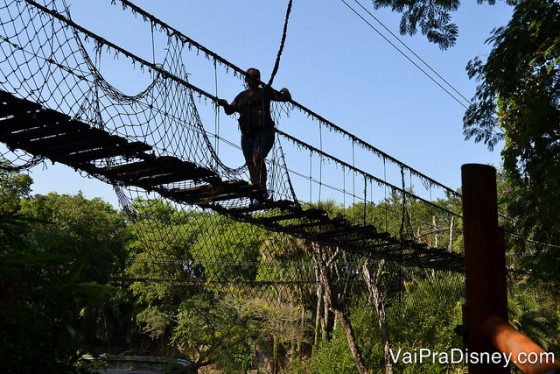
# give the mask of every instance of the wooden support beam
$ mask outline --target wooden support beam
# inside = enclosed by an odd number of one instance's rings
[[[491,315],[497,315],[507,321],[507,297],[506,270],[503,231],[498,228],[496,172],[493,167],[475,164],[462,165],[463,225],[465,253],[466,303],[463,307],[463,322],[466,329],[464,336],[465,346],[469,354],[500,354],[493,344],[483,335],[482,324]],[[469,374],[502,373],[510,373],[509,368],[500,363],[496,364],[488,362],[478,363],[468,363]]]

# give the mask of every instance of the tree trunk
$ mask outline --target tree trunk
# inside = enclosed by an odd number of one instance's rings
[[[332,310],[337,320],[341,325],[345,333],[350,350],[357,369],[360,374],[367,374],[367,370],[364,363],[351,323],[346,314],[338,305],[337,301],[334,296],[331,281],[328,272],[328,268],[337,255],[335,253],[330,260],[325,260],[325,255],[320,247],[316,246],[316,260],[318,264],[320,275],[320,280],[323,285],[326,303],[331,311]]]
[[[434,247],[439,247],[439,234],[437,228],[437,224],[435,215],[433,215],[432,218],[432,225],[434,229],[435,232]]]
[[[450,223],[449,234],[449,238],[448,251],[451,252],[453,251],[453,242],[454,238],[453,234],[454,226],[454,218],[456,218],[452,215],[451,214]]]
[[[278,339],[276,335],[276,333],[273,337],[273,350],[272,357],[272,373],[275,374],[278,372]]]
[[[334,326],[334,322],[331,323],[329,304],[327,300],[327,296],[324,289],[324,285],[323,287],[323,315],[322,320],[323,324],[322,329],[322,339],[326,341],[330,339]]]
[[[378,318],[378,322],[380,329],[382,344],[384,352],[385,368],[385,374],[392,374],[392,369],[390,349],[390,342],[388,326],[383,302],[377,286],[384,264],[384,260],[380,260],[377,272],[373,278],[372,277],[369,268],[369,260],[366,260],[363,266],[363,274],[370,296],[371,302],[372,302]]]
[[[317,262],[315,265],[315,271],[317,282],[316,297],[317,295],[316,314],[315,329],[314,346],[317,346],[319,342],[319,333],[323,334],[324,328],[324,321],[323,314],[321,309],[323,298],[323,289],[322,284],[320,281],[320,275]]]

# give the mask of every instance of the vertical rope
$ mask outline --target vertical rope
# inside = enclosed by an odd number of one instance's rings
[[[386,160],[387,159],[383,158],[384,179],[385,182],[384,187],[385,203],[386,201],[385,208],[385,231],[388,231],[388,213],[389,205],[387,199],[387,175],[386,164]]]
[[[215,144],[214,146],[216,153],[219,159],[219,148],[220,126],[220,114],[219,107],[217,102],[214,102],[215,117],[214,130],[214,134]],[[218,92],[218,85],[217,64],[215,59],[214,61],[214,73],[215,89],[215,93],[216,97],[219,97]]]
[[[151,28],[151,34],[152,52],[152,61],[154,65],[156,64],[155,49],[154,33],[154,29],[155,25],[153,21],[150,22]],[[153,77],[152,77],[154,80],[156,73],[153,69],[152,71]]]
[[[319,200],[321,200],[322,184],[322,173],[323,161],[323,157],[321,153],[319,156],[320,160],[319,167]],[[322,131],[322,124],[320,124],[319,127],[319,142],[320,150],[323,151]]]
[[[283,33],[280,46],[277,55],[275,63],[268,85],[271,86],[278,70],[281,57],[283,51],[287,33],[287,29],[290,15],[292,6],[292,0],[289,0],[289,2],[286,13],[284,25],[283,29]]]
[[[355,181],[356,173],[357,172],[353,171],[352,180],[352,200],[354,204],[355,202],[356,194]],[[352,165],[355,169],[355,144],[356,143],[352,142]]]
[[[342,189],[343,195],[343,204],[344,210],[346,207],[346,178],[345,167],[346,166],[342,165],[343,179],[343,191]]]
[[[314,201],[312,199],[312,174],[313,176],[312,171],[313,169],[312,164],[312,160],[313,154],[312,156],[312,151],[310,151],[310,167],[309,174],[310,190],[309,196],[310,196],[309,200],[310,202]]]
[[[364,199],[363,218],[363,224],[366,225],[367,219],[367,179],[365,174],[363,174],[364,182]]]
[[[403,237],[405,221],[406,209],[406,204],[405,183],[404,170],[401,166],[401,172],[402,194],[402,213],[401,224],[399,233],[401,237]]]

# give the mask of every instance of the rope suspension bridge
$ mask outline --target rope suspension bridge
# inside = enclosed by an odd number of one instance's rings
[[[144,222],[144,239],[155,246],[170,245],[183,234],[155,230],[146,209],[147,201],[159,201],[174,206],[184,214],[182,223],[202,227],[193,222],[193,216],[217,223],[204,237],[208,245],[232,251],[224,264],[238,263],[244,259],[236,258],[235,247],[247,239],[243,230],[233,229],[229,243],[212,242],[225,227],[220,215],[265,231],[267,237],[287,237],[293,247],[298,240],[341,250],[350,257],[362,256],[394,262],[405,266],[459,272],[463,272],[463,256],[447,248],[431,247],[405,233],[410,214],[407,209],[412,201],[418,201],[451,217],[461,217],[457,213],[413,193],[405,181],[405,175],[419,179],[424,185],[441,189],[450,196],[456,196],[455,192],[383,152],[295,101],[273,104],[274,121],[279,124],[295,110],[312,122],[337,134],[365,152],[368,160],[379,159],[384,165],[391,164],[399,171],[402,182],[400,186],[348,162],[277,128],[277,140],[270,156],[268,189],[272,192],[268,198],[247,182],[249,178],[244,167],[233,168],[225,164],[216,143],[230,144],[216,130],[213,134],[204,124],[199,106],[215,107],[219,97],[190,82],[186,56],[193,52],[206,58],[215,69],[218,65],[237,78],[244,77],[243,70],[126,0],[120,0],[124,10],[139,15],[166,40],[165,56],[161,62],[149,61],[75,23],[62,1],[5,0],[0,6],[0,140],[7,148],[1,155],[10,161],[12,168],[27,168],[46,159],[66,165],[114,186],[121,204],[137,222]],[[331,216],[324,207],[303,203],[297,198],[292,179],[296,176],[286,158],[282,143],[292,144],[295,150],[310,155],[318,160],[319,173],[327,175],[323,168],[330,164],[342,169],[344,174],[361,177],[364,193],[349,193],[363,208],[363,221],[358,223],[343,216]],[[138,95],[126,95],[105,79],[100,69],[103,52],[125,58],[152,80]],[[372,224],[367,216],[367,207],[375,204],[371,196],[374,184],[399,196],[402,203],[401,235],[390,234],[381,223]],[[303,261],[292,267],[292,281],[314,276],[301,268]],[[210,254],[196,255],[192,250],[193,263],[207,264],[215,260]],[[155,251],[151,262],[166,262]],[[314,183],[314,170],[302,178]],[[328,186],[319,178],[319,190]],[[279,254],[269,255],[270,260],[278,260]],[[208,276],[210,266],[203,266]]]

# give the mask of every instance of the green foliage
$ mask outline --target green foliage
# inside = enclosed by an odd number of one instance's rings
[[[381,372],[384,365],[384,358],[377,318],[369,302],[367,295],[362,295],[357,297],[349,307],[349,313],[352,325],[357,336],[358,342],[367,366],[372,369],[372,372]],[[346,336],[341,328],[337,326],[330,340],[323,340],[314,352],[310,364],[313,373],[333,373],[337,372],[346,373],[355,373],[356,369],[355,364],[348,347]]]
[[[374,0],[373,2],[376,9],[383,7],[391,7],[393,11],[402,12],[402,16],[399,33],[413,35],[420,29],[422,33],[431,42],[438,44],[441,49],[446,49],[454,45],[456,41],[458,33],[458,29],[457,25],[451,22],[451,17],[450,12],[456,11],[460,4],[460,0],[443,0],[435,1],[423,0],[413,1],[391,0]]]
[[[508,214],[516,219],[525,236],[531,236],[537,240],[547,242],[560,236],[560,227],[556,218],[560,210],[560,193],[557,187],[560,182],[560,131],[560,39],[557,34],[560,27],[560,4],[553,0],[528,0],[519,2],[508,25],[495,30],[489,40],[493,48],[485,64],[478,58],[470,62],[468,68],[469,76],[481,81],[472,104],[467,110],[464,120],[464,132],[467,138],[474,137],[475,141],[484,141],[491,149],[502,139],[506,140],[502,152],[504,170],[511,189],[506,197],[509,207]],[[558,263],[558,256],[552,255],[549,261]]]
[[[356,373],[356,367],[349,349],[345,334],[341,328],[339,328],[334,331],[331,339],[327,341],[322,341],[318,348],[313,353],[310,363],[312,373],[340,373],[345,374]]]
[[[426,36],[429,41],[435,43],[442,49],[446,49],[455,45],[459,33],[459,29],[457,25],[451,21],[451,14],[458,10],[461,2],[458,0],[416,0],[412,1],[408,0],[373,0],[374,7],[377,9],[383,7],[389,7],[393,10],[402,14],[400,26],[400,32],[403,36],[404,34],[415,35],[419,28],[421,33]],[[495,4],[495,0],[476,0],[480,4],[486,1],[491,5]],[[505,2],[510,5],[515,5],[520,0],[506,0]]]
[[[225,295],[223,287],[211,286],[214,281],[253,281],[256,275],[260,244],[262,240],[254,226],[238,223],[214,214],[184,210],[180,211],[171,205],[160,200],[135,201],[132,229],[136,239],[131,246],[133,257],[126,274],[138,280],[131,284],[130,288],[138,304],[137,320],[143,327],[143,331],[154,339],[161,339],[175,346],[198,366],[216,364],[227,372],[238,372],[246,365],[247,357],[251,358],[250,342],[253,337],[252,331],[256,328],[247,297],[234,286]]]
[[[309,352],[313,339],[317,308],[317,284],[291,284],[304,276],[313,281],[315,275],[309,243],[277,233],[268,233],[249,224],[235,222],[213,213],[178,209],[170,203],[159,200],[139,200],[134,202],[130,222],[106,203],[82,197],[52,194],[29,198],[22,187],[18,193],[5,194],[8,205],[21,210],[0,213],[0,327],[6,332],[0,340],[0,357],[8,373],[26,371],[75,372],[78,357],[91,341],[113,343],[113,329],[118,328],[132,333],[140,326],[144,334],[164,345],[172,346],[200,366],[213,364],[224,372],[239,373],[251,369],[256,358],[266,357],[274,368],[294,373],[357,372],[343,330],[337,322],[334,331]],[[463,344],[452,328],[460,323],[464,279],[459,275],[420,269],[403,268],[398,264],[387,262],[378,284],[387,314],[392,349],[410,352],[423,348],[446,353]],[[356,205],[347,209],[332,202],[319,203],[332,216],[342,216],[354,222],[372,224],[393,234],[445,247],[450,243],[450,215],[394,193],[376,205]],[[350,320],[367,367],[374,372],[382,371],[384,359],[376,312],[372,307],[359,273],[361,257],[344,253],[332,265],[333,289]],[[553,291],[529,278],[516,275],[509,304],[512,324],[553,352],[559,353],[558,333],[560,318]],[[400,361],[393,364],[394,372],[419,373],[460,372],[464,367],[429,363],[410,365]],[[527,256],[525,247],[510,251],[510,264],[515,267],[536,256]],[[99,285],[114,277],[132,279],[129,289]],[[460,200],[448,197],[437,202],[452,211],[460,211]],[[511,187],[504,175],[500,173],[499,196],[510,194]],[[454,224],[453,245],[457,250],[461,246],[460,221]],[[287,283],[255,286],[254,281]],[[14,174],[3,174],[14,183],[19,183]],[[128,255],[127,270],[122,270],[123,261]]]
[[[22,198],[28,197],[31,190],[32,179],[28,175],[7,170],[2,167],[7,163],[0,158],[0,214],[7,214],[19,211],[19,205]]]
[[[176,210],[169,204],[154,200],[135,202],[134,207],[136,214],[130,228],[135,238],[130,247],[133,256],[126,270],[126,274],[133,279],[138,279],[130,285],[130,289],[138,304],[139,308],[136,319],[143,327],[144,332],[153,338],[169,337],[175,324],[177,309],[183,300],[193,294],[195,290],[184,286],[184,282],[191,280],[198,275],[193,266],[193,260],[190,249],[196,239],[197,228],[196,224],[191,225],[187,214]]]
[[[205,233],[194,244],[191,251],[196,263],[203,267],[206,279],[213,280],[227,280],[251,281],[255,279],[258,268],[256,265],[259,260],[259,249],[265,237],[262,230],[253,225],[237,222],[227,218],[214,214],[209,216],[204,227]]]
[[[560,353],[560,337],[558,333],[560,330],[560,317],[557,307],[557,301],[554,296],[547,292],[541,287],[521,282],[512,286],[512,291],[508,296],[509,322],[517,329],[523,333],[545,349],[554,351],[556,354]]]
[[[71,373],[77,372],[75,366],[85,342],[79,323],[80,312],[89,305],[95,305],[103,296],[105,288],[94,283],[78,282],[84,264],[78,261],[71,264],[63,257],[57,255],[37,253],[35,249],[21,242],[14,246],[6,235],[0,235],[0,247],[2,251],[0,258],[0,328],[2,332],[0,339],[0,358],[3,373],[42,372]],[[12,234],[22,233],[28,228],[20,221],[9,223]],[[5,217],[0,213],[0,226],[5,227]],[[54,272],[50,270],[55,267],[67,269],[63,272]]]
[[[50,193],[46,195],[37,195],[30,199],[22,201],[21,213],[27,215],[49,224],[39,223],[31,225],[27,239],[43,253],[54,253],[65,257],[72,265],[77,261],[83,261],[83,268],[80,274],[80,280],[94,281],[103,284],[107,283],[110,276],[120,271],[123,267],[126,256],[125,245],[127,238],[127,230],[124,216],[116,211],[112,206],[99,199],[88,200],[81,194],[73,196]]]
[[[237,300],[220,300],[211,293],[200,293],[184,301],[179,307],[177,315],[177,324],[174,329],[171,341],[181,347],[185,348],[184,352],[188,352],[189,358],[199,365],[205,365],[209,363],[216,363],[227,372],[239,372],[243,367],[246,357],[251,356],[250,339],[253,332],[252,317],[245,306]]]
[[[347,209],[346,214],[349,220],[357,224],[371,224],[379,231],[385,231],[398,238],[409,239],[424,243],[430,247],[445,248],[450,248],[462,252],[462,239],[461,222],[452,212],[461,212],[461,200],[455,197],[450,197],[436,201],[436,205],[448,210],[448,212],[420,201],[415,201],[408,197],[403,198],[401,193],[394,192],[376,205],[370,204],[364,207],[364,203],[358,203]]]
[[[125,219],[107,204],[97,200],[90,201],[80,196],[62,196],[54,194],[29,198],[31,179],[26,175],[13,172],[5,172],[0,169],[0,200],[2,204],[0,212],[0,321],[3,333],[0,342],[0,352],[3,372],[11,373],[32,372],[55,372],[60,373],[82,371],[84,367],[76,368],[77,361],[81,353],[96,336],[96,323],[110,288],[99,283],[105,283],[110,275],[120,271],[124,257]]]
[[[393,352],[397,352],[399,348],[408,352],[413,352],[426,347],[433,352],[450,352],[452,348],[462,348],[461,338],[454,332],[454,328],[462,322],[461,306],[464,302],[463,297],[463,288],[464,280],[461,275],[445,273],[435,274],[419,277],[413,277],[405,282],[405,291],[402,295],[398,295],[390,300],[391,306],[387,312],[390,325],[391,337],[394,343],[392,347]],[[447,365],[443,365],[427,363],[415,365],[405,365],[399,361],[395,367],[412,372],[440,372],[451,368]]]

